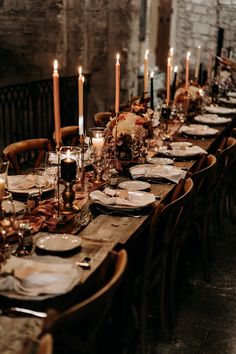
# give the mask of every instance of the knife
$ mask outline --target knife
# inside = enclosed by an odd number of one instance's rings
[[[9,315],[9,316],[14,314],[15,313],[20,313],[37,317],[41,318],[45,318],[47,317],[47,313],[43,312],[36,311],[24,308],[16,307],[9,307],[11,308],[1,309],[0,310],[0,315]]]

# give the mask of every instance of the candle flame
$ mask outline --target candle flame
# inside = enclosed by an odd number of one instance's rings
[[[150,76],[152,79],[154,77],[154,73],[155,72],[151,71]]]
[[[192,52],[188,51],[186,57],[187,60],[190,60],[190,57],[191,53]]]
[[[174,72],[177,73],[178,72],[178,68],[177,64],[174,68]]]
[[[149,54],[149,49],[147,49],[145,53],[145,59],[147,59]]]
[[[171,66],[171,57],[168,57],[167,62],[168,66]]]
[[[172,56],[173,56],[174,52],[174,48],[172,46],[169,51],[169,55]]]
[[[54,71],[57,71],[58,69],[58,61],[56,58],[54,61],[53,68],[54,66]]]
[[[78,71],[79,75],[82,75],[82,68],[83,67],[79,66]]]
[[[116,63],[119,64],[120,56],[119,52],[118,54],[117,52],[116,59]]]
[[[70,150],[67,150],[66,155],[67,158],[70,158]]]
[[[201,48],[200,44],[198,47],[199,51]]]

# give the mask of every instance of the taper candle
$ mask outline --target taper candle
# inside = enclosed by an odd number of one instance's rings
[[[115,113],[118,114],[120,109],[120,61],[119,63],[120,56],[118,53],[116,56],[115,73]]]
[[[144,56],[144,94],[147,94],[148,92],[148,69],[149,71],[148,66],[148,60],[149,50],[147,49]]]
[[[84,77],[82,74],[82,67],[80,66],[78,70],[79,74],[78,79],[78,103],[79,109],[78,107],[79,115],[79,123],[78,121],[79,127],[79,134],[82,135],[84,134],[84,121],[83,104],[84,104],[83,99],[83,93]]]
[[[197,48],[196,63],[195,72],[195,76],[194,76],[197,81],[199,77],[199,68],[200,64],[201,52],[201,46],[198,46]]]
[[[0,201],[2,201],[5,194],[5,183],[4,179],[0,178]]]
[[[153,70],[150,74],[150,107],[153,111],[154,107],[154,74]]]
[[[168,57],[167,62],[167,73],[166,88],[167,95],[166,98],[166,104],[169,105],[170,101],[170,83],[171,67],[171,57]]]
[[[54,111],[54,115],[55,133],[56,147],[58,148],[60,147],[61,139],[61,128],[60,113],[60,109],[59,90],[59,80],[58,65],[58,61],[54,59],[53,81],[53,93]]]
[[[172,83],[171,92],[171,100],[174,100],[174,98],[176,87],[177,74],[178,70],[178,66],[175,66],[174,69],[174,75]]]
[[[185,88],[186,92],[188,91],[189,83],[189,69],[190,55],[191,55],[190,51],[188,51],[186,57],[186,79]]]

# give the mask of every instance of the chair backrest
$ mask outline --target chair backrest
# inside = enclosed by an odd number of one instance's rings
[[[3,159],[9,161],[11,166],[14,170],[16,174],[20,174],[24,171],[21,169],[27,167],[27,170],[32,160],[34,163],[33,168],[39,167],[47,151],[51,151],[51,143],[49,139],[43,138],[37,138],[33,139],[25,140],[13,143],[7,146],[3,151]]]
[[[79,127],[78,125],[74,125],[72,126],[66,126],[61,128],[61,139],[64,146],[75,146],[79,144]],[[53,139],[55,142],[55,131],[53,134]]]
[[[36,354],[53,354],[53,338],[51,334],[47,333],[40,338]]]
[[[215,156],[213,155],[208,155],[204,161],[204,165],[202,165],[200,169],[195,171],[192,175],[192,177],[194,184],[194,196],[193,200],[195,201],[198,195],[200,194],[204,196],[204,203],[207,209],[207,207],[209,207],[210,200],[214,189],[215,188],[216,176],[216,172],[217,160]]]
[[[109,122],[110,118],[112,115],[112,113],[110,112],[99,112],[94,115],[94,121],[96,126],[105,127],[106,127],[107,123]]]
[[[222,146],[217,150],[216,155],[218,161],[217,168],[217,177],[220,184],[220,181],[227,172],[227,171],[231,169],[231,166],[235,163],[236,159],[236,140],[235,138],[231,136],[226,139],[224,145]]]
[[[183,214],[188,212],[188,204],[191,200],[193,189],[193,182],[191,178],[188,178],[182,186],[182,190],[179,195],[176,199],[171,201],[165,205],[162,204],[158,205],[153,215],[149,230],[148,253],[146,257],[147,261],[146,267],[149,274],[152,278],[152,272],[156,272],[155,264],[160,263],[165,264],[161,262],[161,257],[165,257],[171,244],[174,233],[180,228],[181,219],[186,228],[187,221]],[[155,260],[153,263],[153,257]],[[158,261],[158,257],[160,258]]]
[[[48,317],[45,321],[43,332],[49,333],[53,334],[55,346],[63,347],[65,345],[68,353],[88,353],[96,342],[99,331],[104,322],[108,310],[113,298],[114,293],[118,288],[124,275],[127,263],[127,253],[124,249],[118,252],[110,252],[108,258],[102,266],[101,271],[96,278],[99,284],[98,290],[83,301],[62,312],[49,311]]]

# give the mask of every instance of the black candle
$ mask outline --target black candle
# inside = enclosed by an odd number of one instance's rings
[[[68,156],[65,159],[61,160],[61,178],[66,181],[72,181],[76,179],[76,161]]]
[[[150,82],[150,107],[153,111],[154,109],[154,86],[153,77],[153,73],[151,73]]]
[[[171,87],[171,100],[174,100],[174,98],[176,87],[177,73],[177,68],[175,72],[174,70],[174,76]]]

